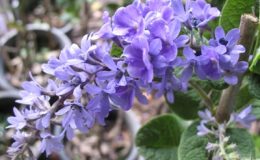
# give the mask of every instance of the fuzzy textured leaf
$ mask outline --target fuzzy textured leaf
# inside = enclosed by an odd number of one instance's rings
[[[249,91],[255,98],[260,99],[260,75],[254,74],[252,74],[249,79]]]
[[[255,146],[253,140],[251,136],[245,129],[237,128],[231,128],[233,129],[228,129],[226,134],[230,137],[230,143],[233,143],[237,145],[237,149],[241,159],[254,159],[255,155]]]
[[[219,24],[223,27],[225,31],[226,31],[230,30],[234,28],[238,28],[240,23],[240,18],[242,14],[248,13],[252,13],[252,7],[254,6],[255,2],[255,0],[227,0],[223,7],[221,15]]]
[[[175,96],[175,100],[173,104],[169,103],[168,104],[172,111],[182,118],[186,119],[188,120],[197,118],[198,116],[197,114],[199,109],[201,100],[198,94],[192,89],[187,92],[183,93],[179,92],[176,92],[174,96]]]
[[[205,137],[201,137],[197,136],[197,127],[199,124],[199,122],[194,122],[196,123],[191,124],[184,132],[182,135],[180,144],[178,150],[178,159],[181,160],[208,160],[208,157],[207,152],[205,148],[208,142],[208,139]]]
[[[167,114],[165,115],[159,116],[153,119],[143,126],[138,132],[136,138],[136,144],[139,148],[139,152],[147,159],[152,160],[177,160],[177,150],[180,140],[180,139],[183,129],[182,125],[179,119],[175,116],[171,114]]]

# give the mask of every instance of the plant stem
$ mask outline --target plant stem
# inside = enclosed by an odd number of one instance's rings
[[[203,100],[206,106],[207,106],[211,111],[214,106],[213,102],[211,100],[208,96],[206,92],[195,82],[194,81],[190,81],[189,84],[190,84],[192,88],[194,88],[201,97]]]
[[[255,45],[253,49],[253,52],[252,52],[254,56],[255,57],[257,53],[256,53],[259,46],[260,40],[260,25],[258,22],[258,33],[256,39]]]
[[[224,90],[223,90],[217,110],[216,114],[216,118],[219,123],[227,122],[229,120],[230,116],[230,115],[233,111],[233,107],[235,103],[237,94],[238,94],[244,75],[243,73],[242,75],[238,76],[238,83],[235,85],[231,86]],[[241,18],[240,27],[240,37],[239,44],[241,44],[245,47],[246,51],[246,53],[240,55],[240,61],[248,61],[250,53],[251,46],[252,46],[255,34],[258,24],[258,20],[255,16],[247,14],[243,14]]]

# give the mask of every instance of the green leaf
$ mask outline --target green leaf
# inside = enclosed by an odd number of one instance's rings
[[[258,135],[254,135],[253,137],[255,144],[256,158],[260,158],[260,136]]]
[[[249,70],[250,68],[250,71],[256,74],[260,75],[260,49],[258,49],[256,53],[256,55],[253,60],[251,64]]]
[[[136,138],[136,144],[139,148],[139,150],[140,154],[144,156],[146,159],[153,160],[177,160],[177,148],[179,144],[181,135],[183,130],[182,124],[180,119],[177,117],[171,114],[164,114],[166,115],[159,116],[153,119],[143,126],[138,132]]]
[[[222,79],[220,80],[212,81],[208,81],[208,82],[212,88],[216,89],[217,90],[222,90],[228,87],[229,85]]]
[[[250,103],[253,99],[254,98],[250,93],[248,84],[244,84],[246,85],[243,85],[240,89],[236,99],[235,106],[236,109],[240,109],[250,104]]]
[[[201,137],[197,136],[197,127],[199,124],[199,122],[195,122],[186,129],[182,135],[180,143],[178,150],[178,159],[181,160],[208,160],[208,154],[205,148],[208,142],[208,139],[205,137]]]
[[[175,100],[173,104],[172,104],[168,102],[168,104],[171,110],[175,113],[182,118],[189,120],[197,118],[198,116],[197,114],[200,107],[201,107],[200,104],[201,100],[200,97],[196,91],[192,89],[188,90],[190,91],[184,93],[180,92],[178,92],[174,93]]]
[[[252,105],[252,114],[257,118],[255,119],[260,119],[260,100],[255,100],[251,103]]]
[[[177,147],[167,148],[159,148],[161,149],[155,148],[157,149],[151,148],[143,147],[139,149],[139,153],[144,157],[145,157],[146,160],[177,160]]]
[[[255,98],[260,99],[260,75],[254,74],[252,74],[249,78],[249,91]]]
[[[220,19],[220,23],[219,23],[224,29],[226,31],[230,30],[234,28],[238,28],[240,23],[240,18],[242,14],[247,13],[252,13],[252,7],[254,6],[255,2],[255,0],[227,0],[223,7]]]
[[[114,57],[120,57],[121,56],[123,52],[122,47],[121,49],[118,45],[114,44],[112,46],[111,55]]]
[[[226,134],[230,137],[229,142],[237,145],[237,148],[236,148],[239,154],[241,159],[254,159],[255,155],[255,146],[252,137],[245,129],[237,128],[232,128],[227,130]]]
[[[221,10],[226,0],[212,0],[211,3],[212,6],[216,7]]]

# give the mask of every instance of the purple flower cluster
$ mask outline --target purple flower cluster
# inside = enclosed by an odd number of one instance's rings
[[[239,54],[245,52],[244,46],[236,45],[239,37],[239,30],[235,29],[225,34],[222,28],[218,27],[215,32],[215,37],[195,48],[193,44],[193,34],[198,31],[201,33],[208,28],[207,23],[220,15],[219,11],[203,0],[186,1],[185,7],[180,0],[149,0],[145,3],[136,0],[128,6],[119,8],[111,18],[106,12],[103,18],[105,23],[97,33],[83,37],[80,46],[74,44],[63,49],[58,58],[52,58],[42,67],[44,72],[53,76],[43,88],[31,77],[32,81],[24,82],[21,94],[22,99],[17,102],[27,106],[20,111],[14,107],[14,117],[8,117],[9,127],[17,130],[14,143],[9,150],[10,155],[19,154],[30,139],[27,135],[34,135],[41,140],[41,151],[49,154],[60,151],[63,147],[62,138],[73,139],[75,129],[87,134],[96,122],[104,126],[105,120],[111,110],[116,109],[128,110],[132,107],[135,96],[142,103],[147,103],[147,99],[142,93],[155,91],[157,97],[165,95],[169,102],[174,102],[174,91],[186,91],[191,76],[195,73],[200,79],[218,80],[222,78],[228,83],[233,85],[237,83],[237,75],[243,73],[247,68],[247,63],[239,61]],[[111,56],[112,45],[116,45],[122,49],[122,56],[116,58]],[[206,117],[205,122],[215,121],[209,112],[201,113],[201,117]],[[52,128],[55,124],[62,127],[62,132],[54,134]],[[205,134],[204,130],[206,126],[201,125],[201,135]],[[188,30],[188,34],[183,34]]]

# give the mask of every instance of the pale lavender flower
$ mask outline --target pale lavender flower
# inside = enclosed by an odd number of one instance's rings
[[[239,113],[237,113],[233,114],[234,118],[234,122],[236,122],[240,124],[241,125],[246,128],[250,128],[252,122],[256,120],[256,118],[252,113],[252,107],[251,105],[249,106],[244,109]]]
[[[209,128],[207,128],[205,124],[207,123],[201,122],[199,126],[197,126],[197,135],[200,136],[204,136],[210,134],[214,134],[213,130],[212,132]]]
[[[90,130],[89,129],[93,127],[95,120],[93,113],[91,113],[90,109],[87,108],[83,106],[79,103],[67,103],[66,106],[55,113],[56,116],[63,116],[62,126],[65,128],[67,138],[70,139],[72,139],[73,135],[74,135],[72,130],[71,132],[71,129],[77,129],[84,133],[86,133]]]
[[[217,8],[213,7],[211,7],[211,5],[204,0],[194,0],[196,1],[190,0],[186,0],[185,8],[181,0],[171,0],[172,4],[172,6],[175,12],[174,13],[175,17],[185,24],[184,25],[190,29],[195,28],[199,28],[203,29],[207,27],[208,22],[211,21],[220,16],[220,12]]]
[[[177,77],[172,74],[173,70],[171,68],[167,68],[163,73],[162,71],[162,79],[161,81],[156,83],[155,81],[153,84],[153,89],[157,91],[155,96],[157,97],[161,97],[162,95],[166,94],[166,97],[169,102],[172,103],[174,102],[174,91],[178,91],[182,90],[182,85],[180,81]]]
[[[26,126],[27,122],[24,116],[18,109],[14,107],[13,109],[14,113],[15,116],[9,117],[8,116],[7,120],[10,125],[6,128],[15,128],[19,130],[23,129]]]
[[[239,61],[239,62],[234,65],[233,66],[230,62],[229,65],[222,66],[222,67],[224,70],[224,78],[225,82],[231,85],[234,85],[238,83],[238,75],[240,75],[244,73],[248,68],[248,63],[244,61]]]
[[[59,152],[63,149],[63,145],[61,141],[63,137],[61,136],[54,136],[47,132],[42,132],[40,135],[42,139],[40,147],[40,151],[43,153],[44,152],[46,152],[47,157],[48,156],[52,153],[55,152]]]
[[[31,135],[25,132],[21,132],[20,130],[17,130],[15,134],[13,136],[14,141],[10,147],[8,148],[7,152],[9,156],[14,156],[18,153],[20,152],[23,147],[27,142],[28,140],[31,136]]]
[[[142,14],[140,10],[133,4],[130,5],[126,7],[123,7],[119,8],[115,13],[114,17],[113,18],[114,24],[113,22],[113,27],[112,31],[114,35],[119,36],[126,36],[127,38],[127,39],[131,40],[132,37],[138,35],[142,34],[144,31],[144,24]]]
[[[245,48],[241,45],[237,44],[238,41],[240,37],[240,33],[239,29],[234,29],[230,30],[226,35],[222,27],[218,26],[215,30],[215,39],[211,39],[209,42],[210,45],[213,46],[217,46],[222,45],[226,47],[227,49],[227,53],[231,55],[238,55],[245,52]],[[235,60],[234,62],[236,62]]]
[[[205,149],[209,152],[211,152],[217,150],[219,146],[217,145],[219,144],[209,142],[208,143]]]
[[[208,109],[203,110],[205,111],[199,111],[198,114],[201,119],[201,122],[206,123],[212,122],[216,122],[216,119],[215,118]]]
[[[123,54],[126,58],[126,63],[128,64],[127,69],[127,70],[130,75],[131,76],[135,78],[139,78],[146,82],[152,82],[153,78],[153,67],[150,61],[150,55],[148,54],[149,50],[149,45],[146,39],[147,38],[140,37],[135,39],[134,39],[132,43],[124,49],[124,54]]]

